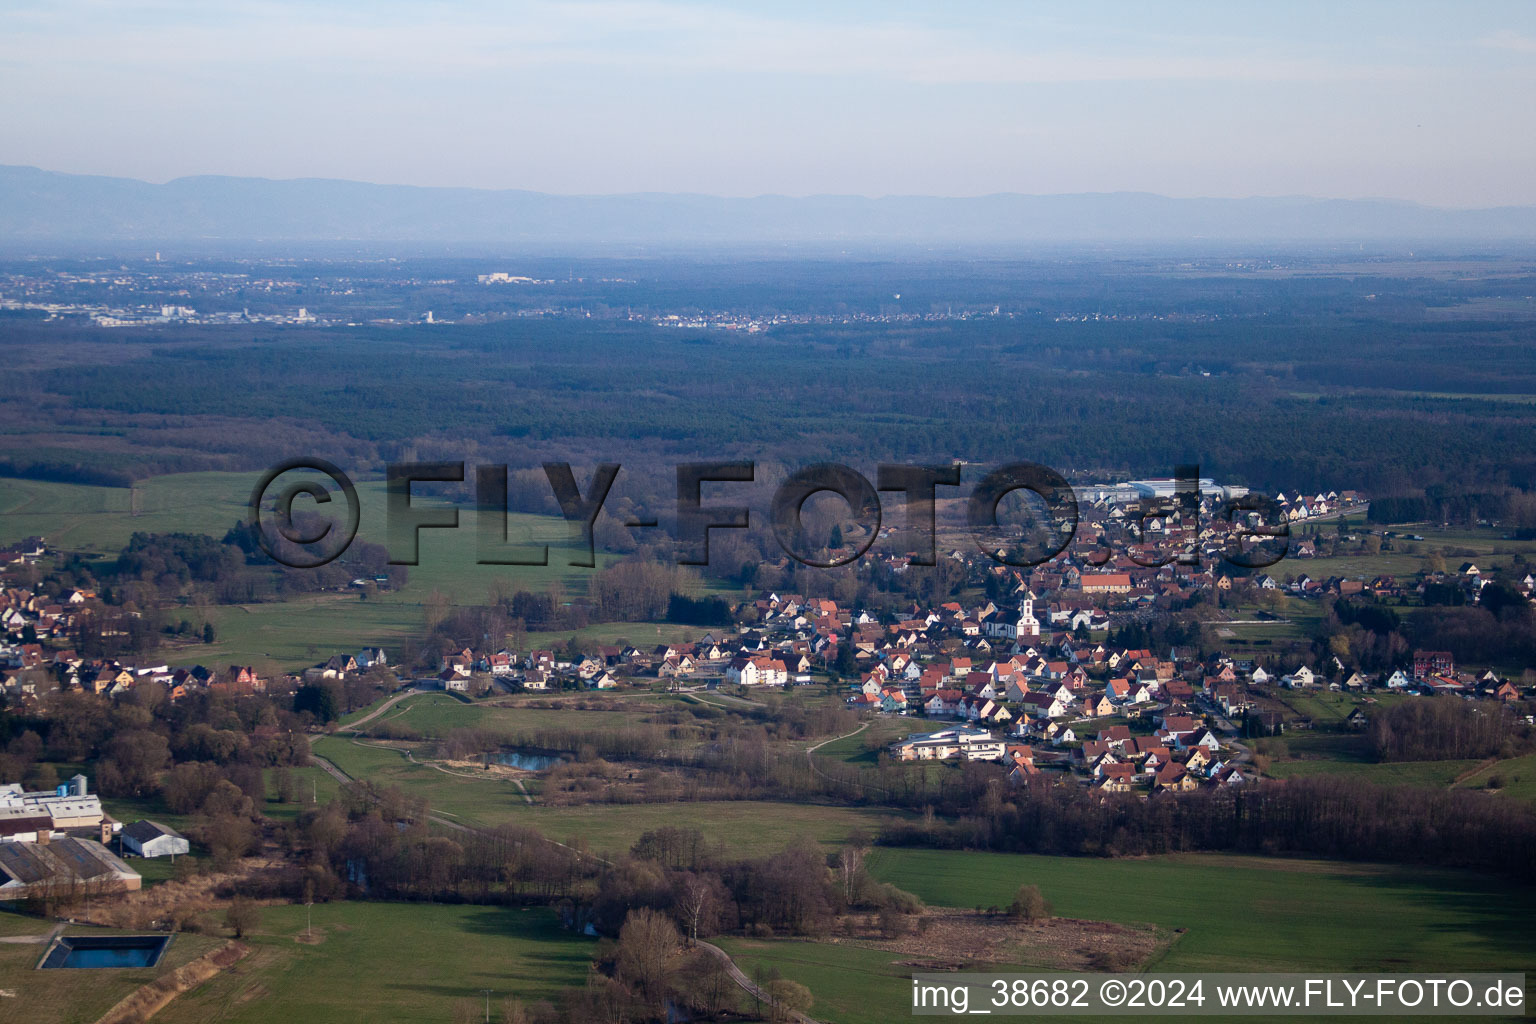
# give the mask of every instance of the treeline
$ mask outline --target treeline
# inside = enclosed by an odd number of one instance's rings
[[[293,710],[287,699],[258,695],[228,699],[197,689],[172,703],[162,687],[144,685],[117,701],[75,690],[51,694],[23,713],[0,711],[0,783],[20,783],[31,789],[49,789],[61,781],[55,764],[87,763],[95,790],[108,797],[159,797],[172,812],[192,818],[189,835],[209,850],[218,868],[259,849],[262,835],[262,810],[271,796],[284,803],[296,800],[297,788],[291,768],[309,763],[309,748],[304,736],[316,718]]]
[[[627,855],[604,867],[591,900],[575,909],[577,918],[618,939],[610,951],[599,955],[599,968],[609,980],[596,1001],[591,987],[563,1003],[568,1021],[611,1020],[614,1007],[635,1022],[676,1020],[676,1007],[711,1017],[731,1008],[734,998],[718,973],[721,961],[678,955],[699,940],[726,933],[821,937],[838,930],[853,938],[872,934],[889,940],[924,929],[923,904],[915,896],[871,878],[864,866],[868,839],[856,834],[836,853],[828,855],[815,843],[804,839],[756,857],[731,858],[696,829],[664,828],[643,834]],[[771,975],[756,978],[774,1002],[774,1019],[811,1008],[811,993]]]
[[[674,593],[669,596],[665,621],[674,623],[707,627],[727,627],[733,624],[732,605],[718,596],[695,598],[682,594]]]
[[[172,703],[162,687],[142,686],[117,701],[75,690],[54,693],[23,713],[0,713],[0,739],[6,750],[0,757],[0,782],[22,781],[35,762],[96,763],[100,788],[109,795],[142,796],[158,791],[160,774],[175,761],[202,760],[225,766],[243,764],[267,767],[306,763],[308,747],[302,735],[311,720],[291,713],[287,700],[256,696],[228,700],[199,689]]]
[[[106,604],[150,608],[175,602],[227,604],[284,600],[292,595],[345,587],[356,577],[384,577],[392,587],[405,584],[408,568],[389,565],[387,549],[381,545],[356,540],[338,560],[314,569],[297,569],[275,563],[261,549],[248,525],[239,522],[220,539],[205,534],[135,532],[114,561],[103,566],[75,557],[66,558],[60,567],[78,587],[100,590]]]
[[[611,861],[547,839],[533,829],[507,825],[490,829],[441,831],[431,826],[429,805],[396,789],[354,782],[332,803],[304,811],[278,838],[289,854],[289,866],[247,882],[245,896],[314,900],[360,898],[553,905],[571,928],[591,928],[607,939],[596,947],[596,970],[585,986],[567,990],[555,1005],[525,1008],[523,1019],[570,1022],[671,1020],[680,1010],[696,1017],[738,1012],[741,998],[718,957],[688,952],[696,942],[722,933],[823,937],[840,927],[851,934],[872,930],[889,939],[921,929],[923,905],[916,897],[871,878],[863,866],[868,839],[857,835],[832,856],[807,839],[755,857],[734,858],[696,829],[663,828],[644,833],[631,849]],[[759,978],[781,1006],[809,1007],[809,994]]]
[[[0,478],[12,478],[120,488],[130,488],[137,477],[126,469],[92,465],[84,463],[36,462],[23,462],[7,459],[0,461]],[[148,474],[141,472],[140,476]]]
[[[1504,705],[1489,701],[1473,703],[1449,699],[1408,699],[1371,716],[1369,737],[1378,759],[1384,761],[1438,760],[1498,757],[1509,758],[1530,750],[1533,744],[1533,730]]]
[[[1437,606],[1422,609],[1412,620],[1412,643],[1429,651],[1450,651],[1458,662],[1479,662],[1500,665],[1536,665],[1536,616],[1528,608],[1497,617],[1480,604],[1471,606]]]
[[[879,834],[882,843],[1064,855],[1137,856],[1199,851],[1302,856],[1470,868],[1527,877],[1536,865],[1536,810],[1523,803],[1463,790],[1380,786],[1343,778],[1319,776],[1241,788],[1139,797],[1100,795],[1076,786],[1043,785],[1009,793],[1000,777],[954,818],[889,821]]]
[[[259,696],[229,701],[198,690],[172,704],[159,687],[142,687],[119,702],[74,690],[53,694],[40,707],[23,714],[0,714],[0,783],[19,782],[31,789],[50,789],[61,781],[55,763],[86,763],[96,791],[107,797],[160,797],[172,812],[192,818],[189,836],[207,848],[219,868],[260,849],[262,809],[268,800],[268,772],[275,778],[277,799],[286,803],[296,797],[291,767],[308,763],[310,748],[302,736],[310,720],[293,714],[282,701]]]
[[[1475,492],[1447,487],[1443,484],[1430,486],[1423,495],[1372,497],[1367,517],[1369,522],[1385,525],[1418,522],[1444,523],[1470,527],[1477,526],[1480,520],[1496,520],[1522,528],[1536,527],[1536,495],[1524,490],[1509,488],[1494,492]]]

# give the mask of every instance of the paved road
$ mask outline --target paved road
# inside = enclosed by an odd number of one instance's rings
[[[864,722],[856,729],[846,734],[824,740],[808,748],[806,752],[808,757],[822,747],[836,741],[854,736],[866,729],[870,723]]]
[[[1202,697],[1198,704],[1212,716],[1216,729],[1223,733],[1222,741],[1235,750],[1236,754],[1230,760],[1240,763],[1251,762],[1252,752],[1248,746],[1238,740],[1239,730],[1220,710],[1218,706]]]
[[[424,692],[413,687],[413,688],[403,691],[390,698],[379,707],[363,717],[343,727],[345,731],[358,732],[366,724],[392,708],[396,704],[408,697]]]
[[[806,751],[810,770],[815,774],[830,781],[836,782],[840,781],[824,772],[816,766],[814,755],[815,751],[828,744],[856,735],[866,729],[870,723],[865,722],[852,732],[825,740],[810,747]],[[863,789],[883,794],[889,792],[881,787],[866,784],[860,784]]]
[[[729,975],[736,984],[750,995],[768,1005],[773,1005],[774,1001],[741,970],[724,950],[712,944],[699,940],[696,945],[723,961]],[[789,1011],[789,1018],[802,1024],[821,1024],[816,1019],[799,1012]]]

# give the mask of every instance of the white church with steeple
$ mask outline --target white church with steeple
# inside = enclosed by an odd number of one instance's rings
[[[1015,617],[1000,615],[988,624],[988,632],[990,637],[1020,642],[1038,638],[1040,634],[1040,624],[1034,613],[1035,594],[1026,591]]]

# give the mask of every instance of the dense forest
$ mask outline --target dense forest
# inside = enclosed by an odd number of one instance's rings
[[[1536,409],[1517,397],[1536,393],[1536,356],[1530,319],[1463,316],[1456,307],[1484,296],[1523,296],[1533,290],[1530,277],[1445,279],[1418,277],[1193,275],[1091,262],[1074,266],[811,263],[754,268],[638,264],[589,308],[606,316],[547,315],[440,326],[362,326],[344,331],[263,325],[105,330],[11,317],[0,340],[10,372],[0,384],[0,416],[13,441],[1,473],[106,482],[187,469],[257,469],[294,454],[322,454],[359,475],[381,472],[385,460],[441,458],[510,465],[513,507],[556,511],[538,462],[623,463],[613,499],[664,505],[672,500],[674,464],[692,458],[756,460],[763,486],[810,462],[836,458],[867,470],[877,461],[1039,461],[1073,477],[1167,474],[1176,462],[1198,462],[1206,474],[1271,490],[1349,488],[1411,500],[1378,515],[1512,516],[1536,527],[1536,507],[1510,498],[1536,484]],[[970,318],[788,322],[756,332],[671,328],[625,319],[629,312],[728,308],[759,315],[888,311],[879,289],[897,280],[901,312],[997,307]]]

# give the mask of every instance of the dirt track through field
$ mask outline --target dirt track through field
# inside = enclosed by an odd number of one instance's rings
[[[250,948],[239,942],[231,941],[223,946],[176,969],[141,987],[118,1003],[98,1020],[97,1024],[140,1024],[156,1014],[179,995],[207,981],[222,971],[232,966],[251,952]]]
[[[729,975],[736,984],[750,995],[768,1005],[774,1005],[775,1001],[746,975],[722,948],[699,939],[697,946],[722,960]],[[786,1011],[791,1019],[800,1024],[822,1024],[814,1018],[796,1011]]]

